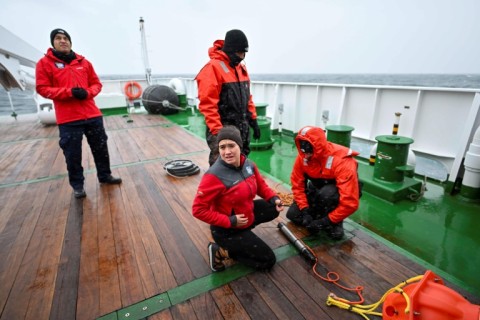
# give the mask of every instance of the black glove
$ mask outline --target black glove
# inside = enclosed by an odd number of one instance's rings
[[[277,196],[273,196],[269,201],[272,205],[276,206],[276,200],[282,200]]]
[[[258,123],[256,119],[251,119],[249,122],[249,123],[253,130],[253,138],[256,140],[260,139],[261,133]]]
[[[74,87],[76,88],[72,88],[71,90],[73,97],[78,98],[76,99],[82,100],[86,99],[88,95],[88,93],[85,89],[78,87]]]
[[[237,225],[237,219],[236,215],[234,211],[234,209],[232,209],[231,214],[229,218],[230,222],[231,222],[231,226],[234,227]]]
[[[327,217],[329,216],[326,216],[322,218],[317,220],[313,220],[310,224],[306,226],[307,230],[311,233],[317,233],[321,230],[324,230],[330,228],[333,224],[329,218]]]
[[[311,223],[313,219],[310,213],[310,212],[309,208],[305,208],[301,210],[301,214],[300,218],[302,218],[302,220],[301,225],[307,227]]]

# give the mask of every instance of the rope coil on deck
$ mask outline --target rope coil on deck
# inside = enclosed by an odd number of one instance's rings
[[[184,160],[176,160],[168,161],[168,162],[164,164],[164,168],[169,175],[176,178],[184,178],[193,175],[197,174],[200,172],[200,168],[190,160],[186,160],[182,159]]]

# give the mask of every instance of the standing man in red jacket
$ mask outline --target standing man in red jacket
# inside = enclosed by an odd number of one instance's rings
[[[304,226],[312,233],[317,233],[322,230],[326,232],[328,236],[335,240],[341,239],[344,235],[343,220],[355,212],[359,207],[360,187],[357,171],[358,164],[354,158],[359,153],[343,146],[328,142],[322,128],[310,126],[306,126],[299,131],[295,139],[298,152],[291,175],[291,182],[294,202],[287,212],[286,217],[296,224]]]
[[[101,91],[102,85],[92,65],[87,59],[71,50],[72,45],[70,36],[65,30],[57,28],[51,32],[50,39],[53,48],[49,48],[45,56],[36,64],[36,91],[43,97],[53,100],[55,109],[56,119],[59,129],[60,139],[59,143],[65,157],[70,184],[74,191],[74,197],[79,198],[87,197],[84,188],[84,179],[82,163],[82,140],[85,135],[93,155],[97,171],[97,176],[100,183],[115,184],[120,184],[122,180],[111,175],[110,163],[107,142],[108,138],[104,129],[102,113],[94,102],[94,98]]]
[[[195,78],[198,86],[199,110],[204,115],[206,124],[206,140],[210,149],[209,162],[211,166],[218,156],[218,145],[215,137],[224,125],[233,125],[240,130],[243,144],[241,148],[247,157],[250,152],[250,138],[249,127],[253,128],[253,139],[259,139],[261,134],[257,121],[257,115],[250,91],[250,79],[245,64],[241,63],[249,49],[247,38],[241,30],[234,29],[227,32],[224,40],[216,40],[213,45],[208,51],[209,56],[211,60],[204,66]]]

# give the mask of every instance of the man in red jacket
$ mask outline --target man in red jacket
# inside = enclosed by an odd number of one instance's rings
[[[71,37],[65,30],[57,28],[51,32],[50,39],[53,48],[49,48],[45,56],[36,64],[36,91],[43,97],[53,100],[55,109],[56,119],[59,129],[60,139],[59,143],[64,153],[70,182],[76,198],[85,198],[84,179],[82,163],[82,139],[85,134],[93,155],[97,171],[97,176],[100,183],[115,184],[120,184],[122,180],[111,175],[109,156],[107,142],[107,136],[104,128],[102,114],[94,101],[94,97],[101,91],[102,85],[92,65],[87,59],[71,50]]]
[[[249,49],[247,38],[241,30],[234,29],[227,32],[224,40],[216,40],[213,45],[208,51],[209,56],[211,60],[203,67],[196,77],[198,87],[199,109],[205,118],[206,126],[206,141],[210,148],[209,163],[213,164],[218,156],[218,145],[216,141],[216,136],[222,127],[226,125],[233,125],[239,129],[242,137],[242,150],[247,157],[250,151],[250,138],[249,127],[253,128],[253,139],[259,139],[261,134],[257,121],[257,115],[250,91],[250,79],[245,64],[241,63]]]
[[[291,182],[294,202],[285,215],[295,224],[304,226],[312,233],[316,233],[323,229],[333,239],[337,240],[342,238],[344,234],[343,225],[343,220],[355,212],[359,207],[360,188],[357,171],[358,164],[354,158],[359,153],[340,145],[328,142],[322,128],[307,126],[300,130],[295,139],[298,152],[291,175]]]

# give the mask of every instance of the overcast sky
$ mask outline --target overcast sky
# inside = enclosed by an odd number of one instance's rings
[[[154,74],[196,74],[208,60],[207,51],[215,39],[223,39],[226,31],[233,29],[243,29],[249,41],[250,50],[247,54],[246,61],[249,73],[480,73],[480,0],[236,0],[116,0],[53,1],[49,0],[0,0],[0,24],[44,53],[50,45],[49,35],[51,30],[58,27],[64,28],[72,37],[73,50],[87,57],[93,64],[98,74],[144,74],[144,67],[141,57],[139,18],[144,17],[150,65]]]

